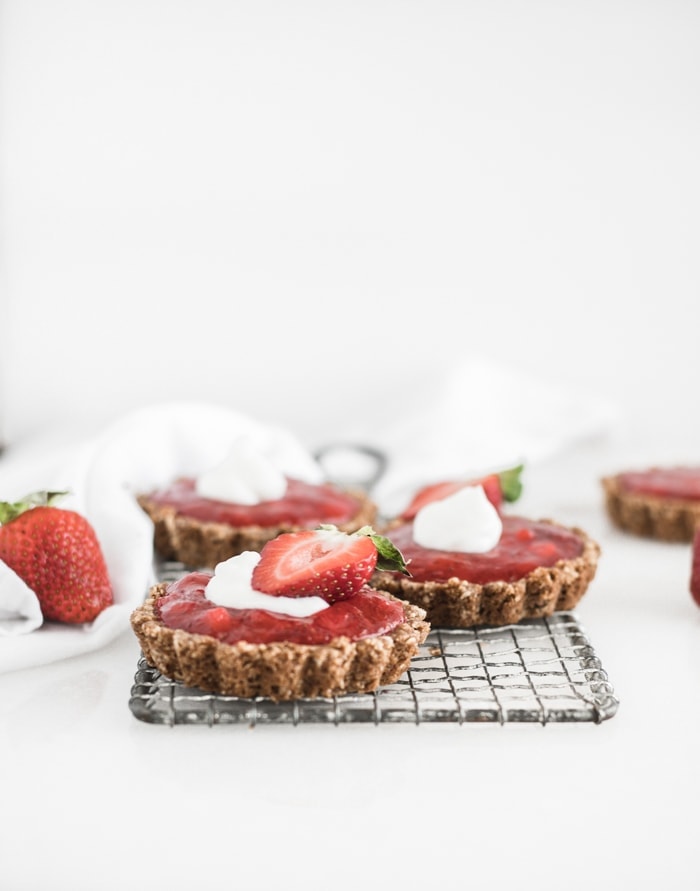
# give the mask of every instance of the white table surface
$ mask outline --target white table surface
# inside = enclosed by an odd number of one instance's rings
[[[606,670],[620,704],[616,715],[602,723],[504,724],[176,726],[152,725],[135,718],[128,705],[139,649],[130,630],[98,652],[0,676],[0,746],[4,759],[0,814],[0,886],[7,891],[222,888],[354,889],[361,886],[397,888],[698,888],[697,809],[700,798],[700,696],[700,612],[689,596],[690,547],[642,541],[613,530],[603,512],[599,475],[616,469],[631,452],[607,441],[581,447],[543,467],[528,468],[520,512],[578,524],[599,540],[603,550],[598,574],[576,612]]]

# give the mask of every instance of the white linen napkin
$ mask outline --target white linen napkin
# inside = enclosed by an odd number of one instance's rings
[[[269,454],[275,454],[278,467],[289,475],[317,483],[323,476],[320,465],[291,433],[220,406],[196,403],[163,403],[132,412],[91,439],[52,455],[7,456],[0,460],[0,498],[12,501],[36,490],[70,490],[71,494],[58,505],[80,511],[93,525],[104,553],[116,602],[101,613],[94,622],[79,626],[42,622],[35,597],[3,562],[0,567],[0,620],[6,631],[0,638],[0,672],[38,665],[101,648],[128,628],[131,611],[142,602],[149,587],[155,580],[152,523],[134,499],[137,494],[168,483],[179,475],[195,475],[223,461],[234,440],[245,433]]]
[[[11,636],[28,633],[40,627],[44,621],[38,599],[35,594],[17,574],[0,559],[0,637]]]
[[[387,469],[371,492],[383,515],[390,517],[401,511],[419,486],[444,480],[471,478],[523,464],[527,466],[550,458],[576,443],[609,430],[617,415],[616,407],[605,399],[564,382],[555,374],[546,377],[530,374],[503,361],[477,355],[427,375],[419,382],[411,382],[409,410],[404,407],[399,418],[389,425],[374,429],[374,444],[388,455]]]

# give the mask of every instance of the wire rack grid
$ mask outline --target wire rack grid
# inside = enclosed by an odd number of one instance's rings
[[[141,656],[138,662],[129,701],[130,710],[141,721],[157,724],[243,724],[247,725],[320,723],[337,725],[353,723],[448,723],[527,722],[545,725],[558,722],[590,722],[598,724],[615,715],[619,704],[608,676],[575,613],[561,612],[547,618],[525,621],[515,625],[481,627],[470,629],[433,629],[400,680],[369,694],[351,694],[340,697],[277,703],[264,699],[244,699],[210,693],[185,686],[162,675]],[[160,577],[166,580],[174,579],[184,570],[180,564],[168,564],[161,568]]]

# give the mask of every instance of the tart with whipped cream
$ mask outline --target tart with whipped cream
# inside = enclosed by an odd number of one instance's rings
[[[278,701],[370,692],[400,679],[430,630],[423,610],[367,584],[378,565],[402,573],[406,568],[400,553],[388,540],[367,527],[349,535],[330,525],[314,530],[282,534],[258,551],[247,551],[220,563],[214,571],[194,571],[171,583],[159,583],[152,588],[145,603],[131,614],[131,624],[147,661],[164,675],[189,686],[220,694],[246,698],[262,697]]]
[[[486,488],[474,481],[433,500],[423,499],[419,509],[390,523],[383,532],[403,554],[410,577],[379,569],[374,575],[373,584],[424,609],[428,620],[433,627],[466,628],[481,625],[501,625],[517,623],[524,619],[546,617],[557,611],[574,609],[596,574],[600,546],[578,527],[569,528],[549,519],[535,520],[503,513],[502,497],[490,498]]]
[[[654,467],[641,470],[631,470],[604,477],[602,481],[606,511],[615,526],[624,531],[640,536],[671,542],[691,542],[696,528],[700,527],[700,466],[680,466]]]
[[[377,507],[364,491],[341,488],[318,478],[304,479],[288,475],[266,455],[253,447],[248,439],[240,437],[223,462],[197,476],[182,477],[163,487],[137,496],[138,503],[154,523],[154,550],[165,560],[177,560],[191,567],[212,568],[222,561],[248,550],[257,551],[279,534],[315,528],[322,524],[336,525],[342,531],[351,532],[376,521]]]

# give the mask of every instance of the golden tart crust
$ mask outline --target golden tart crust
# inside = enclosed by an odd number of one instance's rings
[[[623,488],[618,475],[602,477],[601,483],[604,491],[605,506],[608,516],[616,527],[624,531],[643,537],[669,542],[692,542],[695,527],[700,527],[700,502],[628,491]]]
[[[219,563],[247,550],[260,551],[267,542],[282,533],[297,532],[306,527],[290,524],[266,527],[257,525],[233,526],[219,522],[205,522],[179,514],[174,507],[157,504],[147,495],[139,495],[136,500],[154,523],[154,549],[163,559],[179,561],[191,567],[213,568]],[[372,525],[376,520],[377,508],[373,501],[362,491],[348,490],[348,494],[356,498],[359,504],[358,513],[349,521],[336,527],[341,531],[353,532],[365,525]]]
[[[405,621],[387,634],[353,641],[345,637],[338,637],[326,644],[317,645],[280,642],[261,644],[242,642],[228,644],[209,636],[169,628],[162,623],[155,611],[156,600],[166,591],[167,583],[160,583],[152,587],[144,604],[132,612],[131,624],[147,661],[164,675],[188,686],[219,694],[247,698],[262,697],[277,701],[311,698],[327,698],[352,693],[366,693],[399,680],[430,631],[423,609],[403,602]]]
[[[518,623],[522,620],[549,616],[558,611],[571,610],[578,604],[595,576],[601,551],[600,546],[585,532],[577,527],[566,527],[550,519],[538,521],[564,529],[578,536],[583,542],[583,552],[577,557],[560,560],[550,567],[540,566],[515,582],[499,581],[477,584],[454,577],[444,581],[419,582],[407,577],[385,572],[376,572],[371,583],[415,605],[425,611],[427,620],[432,627],[455,628],[468,628],[481,625],[499,626]]]

